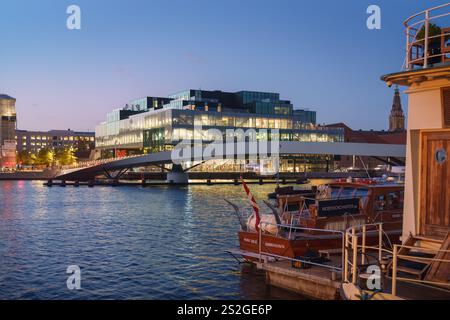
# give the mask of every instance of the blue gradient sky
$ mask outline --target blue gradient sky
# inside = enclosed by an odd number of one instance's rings
[[[104,120],[107,111],[124,105],[128,100],[147,95],[164,96],[186,88],[219,89],[226,91],[255,90],[280,92],[282,97],[291,100],[296,107],[317,110],[319,123],[344,122],[355,128],[385,129],[394,91],[378,79],[382,74],[399,71],[403,61],[404,36],[401,22],[410,14],[447,1],[402,0],[282,1],[248,0],[116,0],[48,0],[44,1],[0,0],[0,91],[17,97],[18,127],[22,129],[56,129],[93,130],[96,123]],[[82,31],[70,31],[66,29],[66,7],[71,4],[78,4],[82,11]],[[382,10],[382,31],[371,31],[366,28],[366,8],[371,4],[379,4]]]

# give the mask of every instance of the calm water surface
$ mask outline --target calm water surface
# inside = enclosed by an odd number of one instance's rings
[[[226,249],[238,247],[237,234],[239,224],[232,211],[223,201],[224,197],[248,206],[242,186],[140,187],[79,187],[43,187],[42,182],[0,181],[0,299],[297,299],[301,296],[265,285],[264,274],[244,265],[240,265],[226,253]],[[67,275],[66,270],[69,265],[78,265],[81,269],[81,290],[68,290],[66,286]],[[273,185],[251,185],[251,189],[257,199],[262,200],[274,189]]]

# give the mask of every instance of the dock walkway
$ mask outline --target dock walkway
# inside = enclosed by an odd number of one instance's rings
[[[257,266],[266,272],[266,281],[271,285],[292,291],[311,298],[316,299],[333,300],[339,298],[339,290],[342,280],[340,272],[323,267],[315,266],[305,269],[293,268],[291,260],[282,260],[280,261],[258,263]],[[340,256],[331,256],[327,265],[340,267],[342,261]]]

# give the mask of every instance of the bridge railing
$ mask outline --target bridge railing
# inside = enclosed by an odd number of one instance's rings
[[[119,160],[121,160],[138,157],[142,156],[142,154],[138,155],[133,155],[121,157],[112,158],[95,160],[87,161],[82,161],[75,163],[77,164],[70,165],[66,165],[61,167],[62,170],[68,170],[73,169],[84,168],[102,164],[104,164]]]

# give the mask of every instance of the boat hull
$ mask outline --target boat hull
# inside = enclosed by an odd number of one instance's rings
[[[275,257],[285,257],[289,258],[304,257],[309,251],[317,252],[320,250],[341,249],[343,245],[342,234],[336,234],[323,236],[317,235],[311,235],[297,236],[296,239],[290,239],[273,235],[265,234],[261,234],[261,246],[259,244],[259,233],[253,232],[241,231],[239,234],[240,250],[243,252],[249,252],[259,254],[261,248],[261,253]],[[373,245],[378,244],[379,239],[378,232],[367,232],[366,245]],[[402,231],[400,230],[391,230],[386,232],[392,244],[399,243],[399,237]],[[243,257],[251,261],[256,261],[255,257],[245,256]]]

